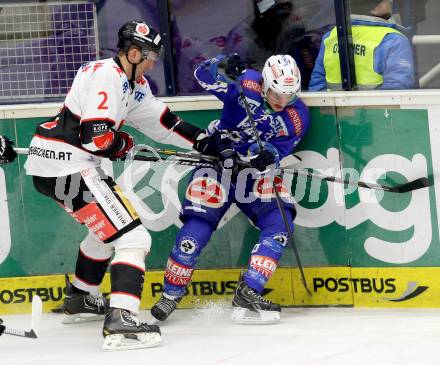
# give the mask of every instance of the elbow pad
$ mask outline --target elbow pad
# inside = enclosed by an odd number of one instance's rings
[[[173,132],[178,134],[183,138],[193,143],[194,143],[197,137],[202,131],[201,129],[193,125],[188,123],[183,120],[178,116],[173,113],[167,108],[161,117],[160,122],[164,127]]]
[[[105,120],[90,120],[85,122],[81,121],[80,136],[80,140],[83,147],[89,151],[99,155],[111,155],[113,151],[117,150],[121,146],[122,141],[117,131],[112,128],[113,124],[111,121]]]

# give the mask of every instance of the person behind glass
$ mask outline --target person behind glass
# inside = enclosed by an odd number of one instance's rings
[[[89,233],[80,245],[73,282],[66,276],[66,295],[63,307],[65,324],[105,318],[103,330],[104,350],[114,350],[150,347],[160,342],[161,335],[158,327],[139,322],[137,318],[144,280],[145,258],[151,248],[151,238],[132,205],[111,177],[107,176],[100,167],[103,158],[114,160],[124,160],[133,148],[135,140],[127,133],[120,130],[125,121],[153,140],[186,148],[194,147],[203,150],[210,144],[217,144],[200,129],[187,123],[171,112],[165,104],[155,98],[144,75],[146,71],[152,70],[162,51],[161,37],[152,27],[142,21],[129,21],[119,29],[117,46],[119,50],[115,57],[87,63],[79,69],[62,108],[57,116],[37,126],[36,133],[31,142],[25,167],[28,175],[33,176],[34,185],[37,191],[53,199],[79,223],[87,226]],[[99,295],[99,288],[114,252],[110,267],[111,292],[110,301]],[[213,155],[218,150],[211,148]]]
[[[222,53],[227,54],[235,52],[243,56],[247,66],[256,70],[261,71],[267,58],[273,54],[288,54],[294,58],[301,73],[301,81],[303,90],[308,87],[315,60],[319,51],[321,38],[334,24],[334,17],[331,11],[328,11],[328,0],[252,0],[252,15],[244,19],[229,31]]]
[[[294,14],[294,7],[291,0],[252,0],[252,15],[244,19],[230,30],[225,41],[224,54],[237,53],[242,56],[247,66],[256,70],[261,71],[267,58],[274,54],[284,54],[288,46],[287,44],[301,38],[305,31],[303,21]]]
[[[3,164],[9,163],[14,161],[17,156],[17,155],[13,148],[13,142],[5,136],[0,135],[0,165]]]
[[[392,20],[392,0],[350,0],[353,47],[356,82],[359,90],[379,89],[383,90],[398,89],[408,89],[414,87],[414,68],[413,51],[409,39],[401,32],[402,28]],[[332,90],[342,90],[337,31],[335,27],[323,37],[319,54],[310,80],[309,91]]]
[[[208,129],[213,135],[221,135],[220,144],[233,140],[232,149],[223,151],[225,163],[219,173],[206,175],[206,170],[199,169],[195,171],[186,190],[181,217],[184,224],[179,232],[167,262],[164,278],[164,293],[151,310],[152,317],[164,321],[174,310],[184,295],[200,255],[225,213],[234,202],[260,230],[260,236],[251,253],[248,267],[239,282],[232,303],[234,308],[232,319],[237,322],[267,323],[276,322],[280,319],[280,305],[271,302],[262,296],[263,289],[275,270],[288,241],[288,234],[279,210],[284,209],[292,233],[295,208],[281,177],[275,176],[276,187],[283,198],[278,207],[269,179],[263,173],[275,166],[283,158],[291,154],[308,129],[309,125],[309,113],[307,107],[298,97],[301,89],[301,76],[294,59],[288,55],[274,55],[268,58],[261,72],[246,68],[237,54],[226,57],[221,55],[198,64],[194,74],[200,85],[224,102],[220,119],[211,123]],[[235,170],[237,158],[250,156],[251,174],[244,176]],[[262,144],[262,150],[256,141],[256,137],[244,103],[248,103]],[[204,153],[211,154],[208,148]],[[251,196],[256,199],[246,199]]]

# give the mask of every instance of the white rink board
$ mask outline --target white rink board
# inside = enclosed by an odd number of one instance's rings
[[[301,97],[308,106],[334,107],[353,106],[382,106],[436,105],[440,105],[440,90],[423,90],[408,90],[398,91],[394,90],[386,91],[327,92],[305,92],[301,94]],[[61,101],[58,103],[23,104],[13,105],[0,105],[0,119],[43,117],[48,117],[56,114],[62,105]],[[204,96],[191,96],[161,97],[157,98],[166,103],[172,111],[218,110],[222,108],[222,103],[213,96],[208,95]]]

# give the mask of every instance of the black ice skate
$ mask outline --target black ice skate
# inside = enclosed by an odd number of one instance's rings
[[[157,320],[162,321],[166,320],[169,316],[176,308],[176,307],[180,302],[182,298],[183,297],[179,297],[174,299],[169,299],[165,297],[162,295],[160,299],[151,309],[151,315]]]
[[[156,325],[149,325],[146,323],[140,323],[135,315],[127,310],[116,308],[110,308],[107,312],[105,318],[103,330],[104,341],[103,348],[104,351],[110,351],[136,349],[157,346],[161,341],[161,333],[159,327]]]
[[[281,309],[280,305],[273,303],[265,298],[242,281],[239,283],[232,301],[233,311],[231,318],[235,323],[252,324],[267,324],[279,322]]]
[[[68,324],[100,320],[104,319],[105,312],[108,306],[108,302],[106,298],[102,296],[95,296],[77,288],[72,285],[67,275],[65,276],[66,286],[66,296],[62,307],[64,315],[62,323]]]

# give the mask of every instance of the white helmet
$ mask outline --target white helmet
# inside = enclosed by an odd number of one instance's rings
[[[262,70],[263,82],[263,88],[262,93],[263,97],[266,97],[268,90],[271,89],[279,94],[298,96],[301,91],[301,77],[300,72],[294,59],[289,55],[273,55],[267,59]]]

